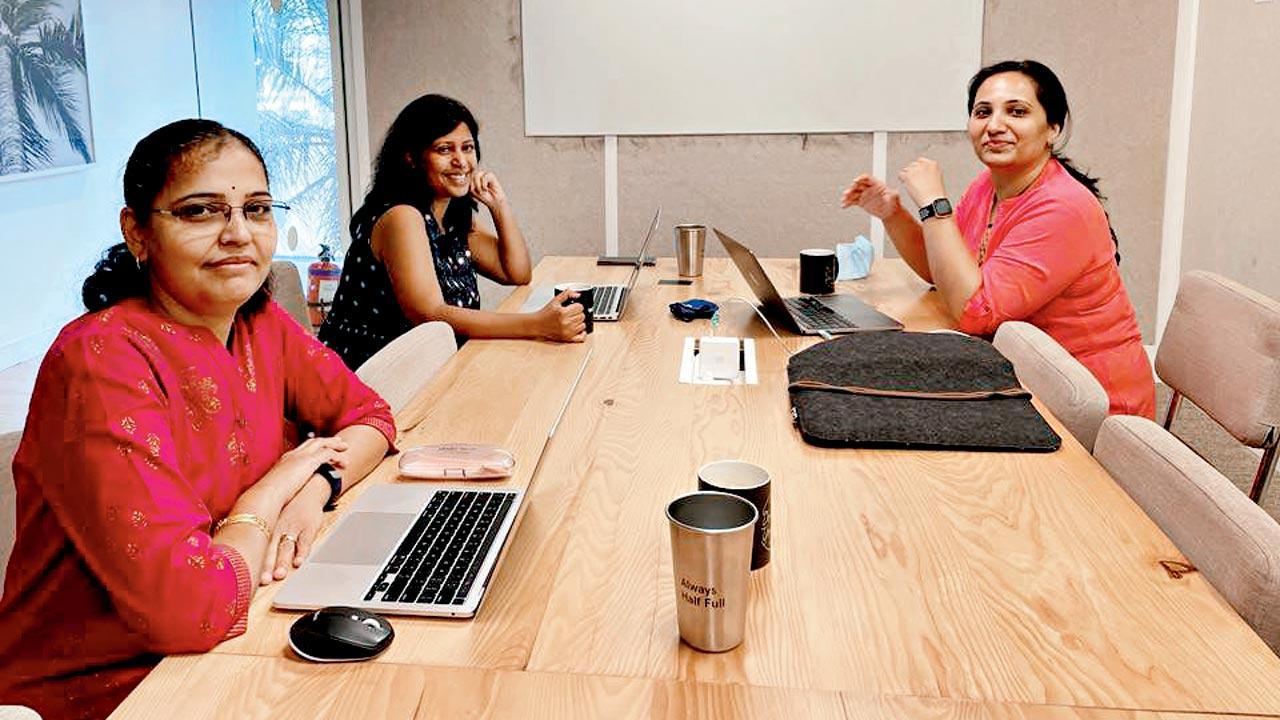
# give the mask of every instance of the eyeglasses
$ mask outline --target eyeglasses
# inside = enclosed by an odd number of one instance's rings
[[[166,209],[153,207],[152,212],[172,217],[181,222],[195,226],[214,228],[221,228],[229,224],[234,210],[240,210],[246,221],[252,226],[264,227],[269,225],[289,210],[290,206],[284,203],[267,199],[249,201],[239,206],[217,201],[202,201],[189,203]]]

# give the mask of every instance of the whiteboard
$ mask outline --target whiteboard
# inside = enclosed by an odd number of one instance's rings
[[[983,0],[522,0],[522,25],[525,118],[527,135],[624,135],[961,130],[965,126],[966,85],[981,61]]]

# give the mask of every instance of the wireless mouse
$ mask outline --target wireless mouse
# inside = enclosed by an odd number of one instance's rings
[[[394,638],[394,630],[386,619],[369,611],[343,606],[330,606],[306,614],[293,623],[289,632],[290,646],[296,654],[307,660],[318,662],[351,662],[371,659],[386,650]]]

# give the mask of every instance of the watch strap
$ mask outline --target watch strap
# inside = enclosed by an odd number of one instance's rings
[[[918,212],[920,221],[922,222],[935,217],[947,217],[953,214],[953,208],[946,197],[941,197],[921,207]]]
[[[323,508],[324,512],[328,512],[336,509],[336,502],[342,490],[342,479],[341,475],[335,467],[328,463],[323,463],[316,469],[315,474],[319,475],[325,479],[328,483],[330,488],[330,496]]]

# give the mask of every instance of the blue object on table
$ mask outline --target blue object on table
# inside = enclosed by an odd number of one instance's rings
[[[670,303],[669,307],[673,316],[685,322],[690,322],[697,319],[711,318],[718,309],[718,304],[702,299],[691,299],[683,302]]]
[[[838,270],[837,281],[865,278],[869,273],[875,253],[872,244],[863,235],[858,235],[853,242],[837,244],[836,249],[838,264]]]

